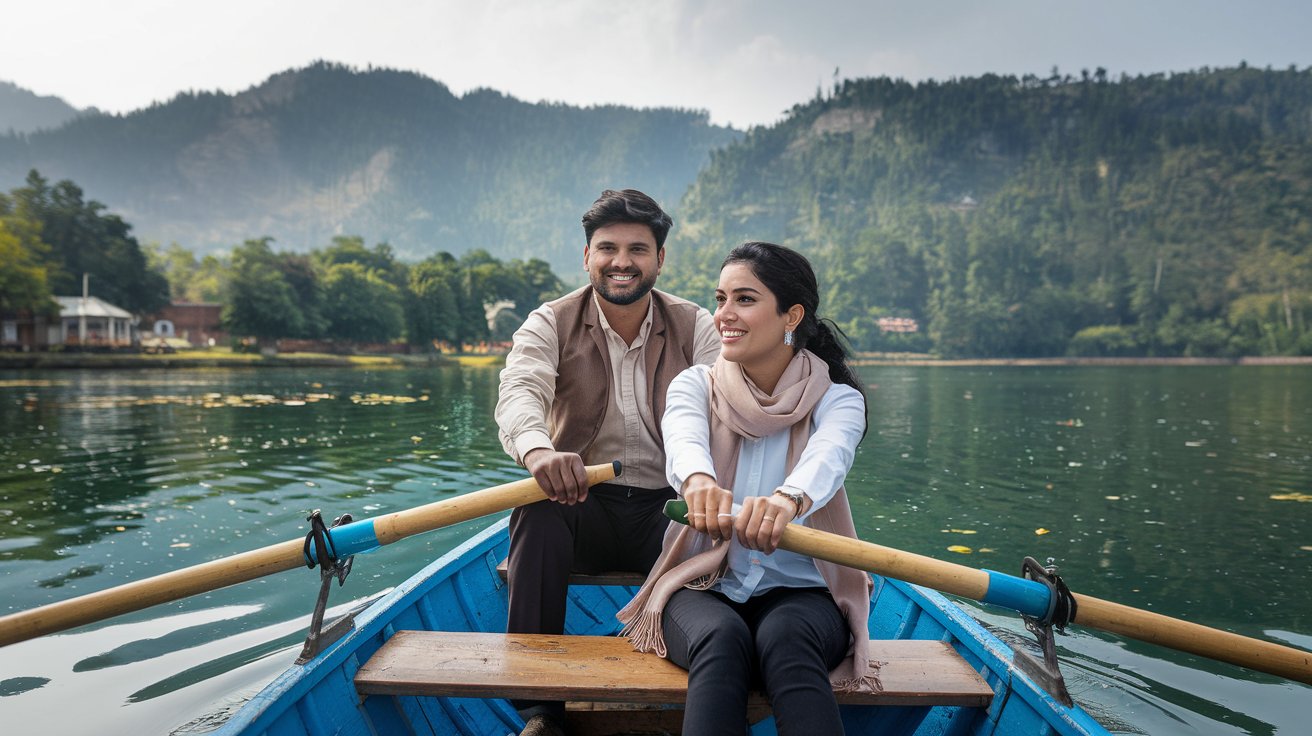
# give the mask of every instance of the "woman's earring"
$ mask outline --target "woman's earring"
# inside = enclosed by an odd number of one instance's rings
[[[789,346],[793,346],[795,341],[794,334],[794,330],[786,330],[783,339],[784,345]]]

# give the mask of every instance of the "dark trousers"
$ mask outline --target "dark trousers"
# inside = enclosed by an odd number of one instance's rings
[[[689,671],[689,685],[683,727],[684,736],[726,735],[741,736],[747,732],[746,711],[749,689],[762,686],[771,702],[779,735],[824,736],[843,734],[843,727],[828,673],[843,660],[849,647],[850,630],[827,588],[775,588],[739,604],[718,593],[683,589],[675,593],[664,610],[663,631],[669,659]]]
[[[670,520],[661,513],[665,502],[677,496],[671,487],[653,490],[613,484],[600,484],[589,489],[587,501],[571,506],[545,501],[516,508],[511,514],[508,569],[509,591],[508,633],[562,634],[564,630],[569,573],[592,573],[611,571],[649,572],[661,550],[663,537]],[[514,705],[526,719],[541,711],[563,719],[565,704],[515,701]]]

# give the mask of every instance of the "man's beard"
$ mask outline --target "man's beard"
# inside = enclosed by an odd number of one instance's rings
[[[630,291],[620,292],[614,289],[615,285],[607,279],[610,274],[603,274],[598,278],[591,279],[594,290],[605,300],[618,306],[626,306],[637,302],[647,295],[654,287],[657,278],[656,273],[646,277],[640,272],[633,272],[636,277],[637,286]]]

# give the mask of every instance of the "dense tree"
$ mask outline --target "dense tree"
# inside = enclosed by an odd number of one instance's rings
[[[76,295],[81,293],[84,274],[90,278],[91,293],[132,312],[143,313],[154,311],[169,303],[168,283],[164,275],[148,266],[146,255],[135,238],[130,233],[131,227],[117,215],[105,213],[105,206],[97,201],[84,201],[82,189],[69,180],[60,181],[53,187],[35,169],[28,174],[25,186],[11,190],[12,209],[21,218],[39,223],[40,239],[50,247],[47,264],[50,288],[57,295]]]
[[[1065,354],[1217,355],[1312,352],[1312,267],[1312,71],[1238,68],[1107,80],[1105,72],[1079,76],[984,77],[915,84],[885,78],[844,81],[771,127],[753,129],[740,141],[716,152],[683,202],[664,286],[706,303],[721,255],[744,239],[771,239],[800,249],[816,263],[823,291],[821,310],[845,328],[860,349],[881,349],[890,342],[877,328],[879,316],[914,317],[926,331],[935,351],[946,356],[1017,356]]]
[[[222,317],[225,326],[235,336],[255,337],[262,345],[267,345],[277,338],[303,334],[305,320],[294,291],[279,266],[279,257],[271,250],[271,237],[246,241],[234,249],[231,259],[232,276],[224,295]]]
[[[324,304],[328,322],[326,331],[328,336],[347,340],[371,342],[388,342],[402,334],[404,322],[400,295],[395,287],[386,281],[377,269],[368,269],[360,263],[351,262],[333,264],[327,268],[323,278]]]
[[[47,273],[37,252],[22,242],[17,234],[11,232],[5,218],[0,218],[0,313],[13,314],[23,312],[52,316],[58,313],[47,279]]]
[[[157,244],[148,244],[144,247],[149,267],[163,274],[168,282],[171,301],[178,302],[216,302],[221,299],[229,276],[225,262],[217,256],[207,255],[198,260],[193,252],[173,242],[164,250]]]

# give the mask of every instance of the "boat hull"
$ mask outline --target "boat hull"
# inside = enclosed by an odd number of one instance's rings
[[[503,519],[435,562],[375,602],[356,617],[354,629],[314,659],[284,672],[237,712],[218,732],[227,736],[387,736],[394,734],[467,734],[471,736],[518,733],[523,723],[506,700],[375,695],[361,700],[352,683],[356,671],[397,630],[423,630],[504,632],[507,613],[506,586],[495,568],[508,555],[508,521]],[[1080,708],[1063,706],[1012,665],[1013,651],[956,605],[936,592],[877,576],[870,619],[872,643],[882,639],[924,639],[948,641],[996,692],[989,708],[843,706],[846,733],[915,734],[919,736],[1094,735],[1109,733]],[[570,591],[566,634],[613,635],[619,630],[613,614],[631,598],[634,589],[620,586],[573,586]],[[753,727],[753,734],[774,734],[773,720],[768,719]]]

